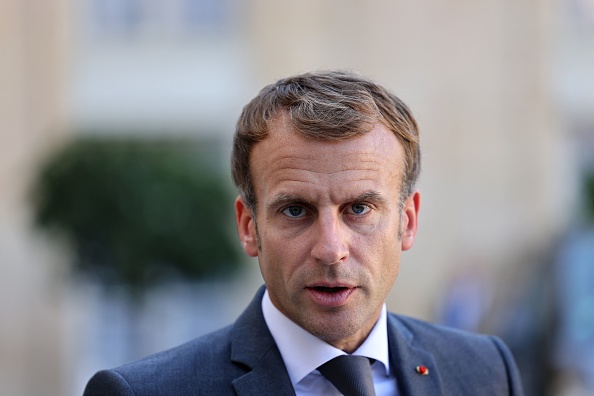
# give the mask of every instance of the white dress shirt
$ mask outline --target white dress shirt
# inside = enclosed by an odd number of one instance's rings
[[[267,289],[261,302],[265,321],[277,345],[285,364],[291,381],[297,396],[331,395],[340,395],[339,391],[324,377],[320,374],[317,368],[324,363],[340,355],[345,355],[346,353],[321,340],[305,330],[288,318],[272,304]],[[386,308],[384,303],[380,317],[366,340],[353,354],[368,357],[376,360],[372,366],[373,379],[376,396],[397,395],[396,378],[390,373],[387,328],[387,317]]]

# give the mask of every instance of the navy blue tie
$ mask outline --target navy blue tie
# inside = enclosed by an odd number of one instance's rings
[[[370,360],[364,356],[346,355],[341,355],[325,363],[318,368],[322,375],[328,379],[344,396],[375,396]]]

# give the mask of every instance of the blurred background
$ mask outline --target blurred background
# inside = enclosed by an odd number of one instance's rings
[[[420,227],[415,247],[403,256],[401,273],[387,302],[391,310],[470,330],[497,334],[509,344],[521,368],[527,395],[594,395],[594,0],[382,1],[378,2],[245,0],[2,0],[0,12],[0,395],[79,395],[92,373],[183,342],[234,321],[262,282],[256,261],[243,257],[236,240],[232,209],[234,194],[228,166],[234,124],[244,104],[265,85],[293,73],[332,68],[356,70],[386,85],[412,108],[420,124],[424,162],[419,187],[422,192]]]

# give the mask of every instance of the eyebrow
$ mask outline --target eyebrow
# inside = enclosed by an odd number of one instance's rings
[[[385,199],[382,194],[376,191],[371,190],[369,191],[363,192],[363,193],[357,196],[353,197],[348,200],[350,202],[369,201],[373,201],[379,203],[385,203]]]
[[[283,206],[287,204],[294,203],[301,203],[310,204],[310,201],[307,200],[300,196],[292,194],[280,193],[273,197],[266,207],[271,208],[275,208]]]
[[[269,208],[277,208],[288,204],[295,203],[301,203],[310,205],[314,205],[311,201],[301,196],[293,194],[279,193],[272,198],[267,206]],[[356,196],[349,197],[344,201],[349,202],[359,202],[370,201],[378,203],[385,203],[385,199],[382,194],[376,191],[370,190],[371,191],[366,191]]]

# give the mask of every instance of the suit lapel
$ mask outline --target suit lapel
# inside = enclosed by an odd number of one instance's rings
[[[235,363],[245,367],[250,371],[235,379],[233,385],[238,395],[243,396],[254,395],[295,395],[294,390],[280,353],[266,324],[261,309],[261,301],[265,290],[263,286],[258,292],[248,307],[236,322],[233,329],[232,340],[231,360]]]
[[[441,377],[438,368],[432,355],[428,352],[414,345],[413,341],[414,335],[399,321],[395,315],[390,314],[388,317],[388,340],[390,352],[390,364],[396,377],[399,391],[401,395],[427,395],[438,396],[443,394],[442,383]],[[429,370],[427,375],[422,375],[417,372],[416,366],[424,366]]]
[[[282,360],[277,351],[278,357],[271,350],[263,359],[255,365],[251,371],[233,381],[233,385],[236,391],[239,396],[285,395],[295,395],[294,390],[289,378]]]
[[[248,371],[234,380],[233,385],[239,396],[283,395],[296,395],[280,353],[266,324],[261,309],[261,300],[266,288],[262,287],[244,312],[237,320],[232,331],[231,360]],[[397,380],[398,388],[401,395],[427,395],[438,396],[443,395],[442,382],[438,368],[432,355],[428,352],[414,344],[414,334],[394,315],[388,314],[388,340],[390,351],[390,363]],[[421,375],[416,371],[416,367],[421,365],[427,367],[429,371],[428,375]]]

